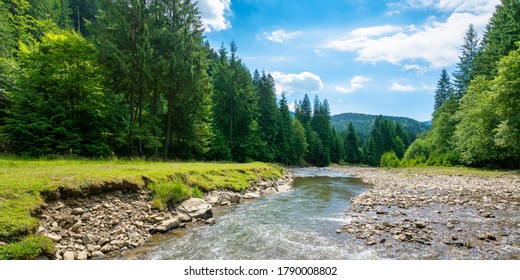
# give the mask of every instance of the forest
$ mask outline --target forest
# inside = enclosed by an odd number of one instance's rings
[[[471,24],[467,30],[461,48],[460,61],[451,77],[444,68],[436,86],[432,129],[413,143],[404,156],[403,165],[464,165],[478,167],[498,167],[511,169],[520,167],[520,149],[518,145],[520,139],[520,2],[515,0],[503,0],[501,5],[497,6],[495,11],[481,39]]]
[[[238,55],[238,47],[235,42],[223,43],[218,50],[211,47],[204,37],[204,30],[196,4],[188,0],[43,0],[0,0],[0,152],[32,157],[51,156],[102,158],[117,156],[169,160],[233,161],[240,162],[260,161],[294,165],[326,166],[332,163],[362,163],[374,166],[389,165],[454,165],[518,167],[520,162],[520,149],[517,144],[520,137],[520,44],[520,2],[513,0],[506,0],[498,7],[481,39],[471,25],[464,39],[460,61],[452,77],[444,69],[437,85],[432,129],[418,136],[398,123],[380,116],[375,119],[370,135],[360,138],[353,125],[341,133],[332,127],[328,101],[315,97],[312,104],[308,95],[298,102],[293,117],[285,94],[277,96],[273,77],[264,71],[250,71]]]

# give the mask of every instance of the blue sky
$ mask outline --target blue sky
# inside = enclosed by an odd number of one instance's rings
[[[435,86],[444,66],[451,73],[455,69],[464,35],[469,25],[473,24],[481,36],[499,0],[408,0],[394,1],[360,0],[199,0],[199,9],[206,28],[205,35],[214,48],[218,49],[223,41],[226,46],[234,39],[238,46],[238,54],[250,69],[266,70],[276,79],[278,93],[286,91],[290,103],[302,99],[304,94],[308,93],[312,99],[317,94],[321,100],[328,99],[332,114],[349,112],[403,116],[425,121],[431,118]]]

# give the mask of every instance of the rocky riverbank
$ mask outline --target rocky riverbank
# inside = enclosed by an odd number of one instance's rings
[[[251,182],[251,187],[240,193],[225,191],[214,191],[206,194],[204,199],[194,198],[189,199],[175,206],[175,208],[163,211],[151,207],[151,201],[145,189],[126,189],[84,196],[78,194],[66,199],[57,199],[49,201],[40,211],[39,216],[42,220],[37,232],[48,237],[57,244],[54,259],[63,260],[71,260],[102,259],[142,245],[152,234],[165,232],[194,223],[203,222],[210,225],[216,222],[213,216],[212,208],[240,203],[245,200],[276,193],[287,191],[291,188],[292,182],[290,175],[286,175],[282,178],[274,181],[268,180],[262,180],[258,182]]]
[[[350,167],[338,167],[333,169],[357,176],[374,187],[351,200],[351,205],[345,214],[351,218],[351,222],[336,231],[354,236],[375,250],[383,257],[403,259],[520,259],[520,176],[511,174],[497,177],[435,175],[425,174],[416,174],[400,170],[387,170],[372,168]]]

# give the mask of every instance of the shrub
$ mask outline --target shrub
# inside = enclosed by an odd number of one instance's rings
[[[193,188],[192,189],[192,196],[198,198],[202,198],[200,199],[204,198],[203,192],[197,187]]]
[[[400,162],[399,159],[394,151],[390,151],[383,154],[380,161],[380,166],[382,167],[389,168],[398,167]]]
[[[48,238],[44,236],[40,235],[32,235],[23,239],[22,241],[10,244],[6,246],[0,246],[0,260],[30,260],[35,259],[39,256],[43,254],[49,256],[53,256],[55,249],[55,244]]]
[[[174,203],[178,203],[188,198],[192,195],[192,191],[190,187],[186,185],[178,179],[174,179],[176,180],[156,183],[150,186],[153,191],[155,192],[154,199],[152,203],[153,206],[160,209],[163,209],[167,206]]]

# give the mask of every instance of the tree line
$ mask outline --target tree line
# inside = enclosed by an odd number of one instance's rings
[[[274,79],[270,74],[256,70],[252,74],[237,54],[238,46],[233,42],[215,51],[204,39],[202,23],[196,5],[189,0],[89,0],[85,1],[63,0],[1,0],[0,8],[0,144],[3,151],[31,156],[61,155],[91,157],[123,156],[189,160],[218,160],[243,162],[254,160],[287,164],[311,164],[321,166],[344,161],[361,162],[361,151],[354,131],[350,131],[350,139],[331,128],[328,100],[321,102],[317,95],[312,106],[307,95],[296,107],[296,117],[292,117],[285,94],[277,99]]]
[[[416,140],[406,152],[403,164],[412,165],[449,165],[462,164],[470,166],[516,168],[520,167],[520,97],[520,2],[513,0],[504,0],[497,6],[481,40],[471,24],[465,35],[460,59],[455,71],[451,76],[443,69],[436,88],[432,128],[429,132]]]

